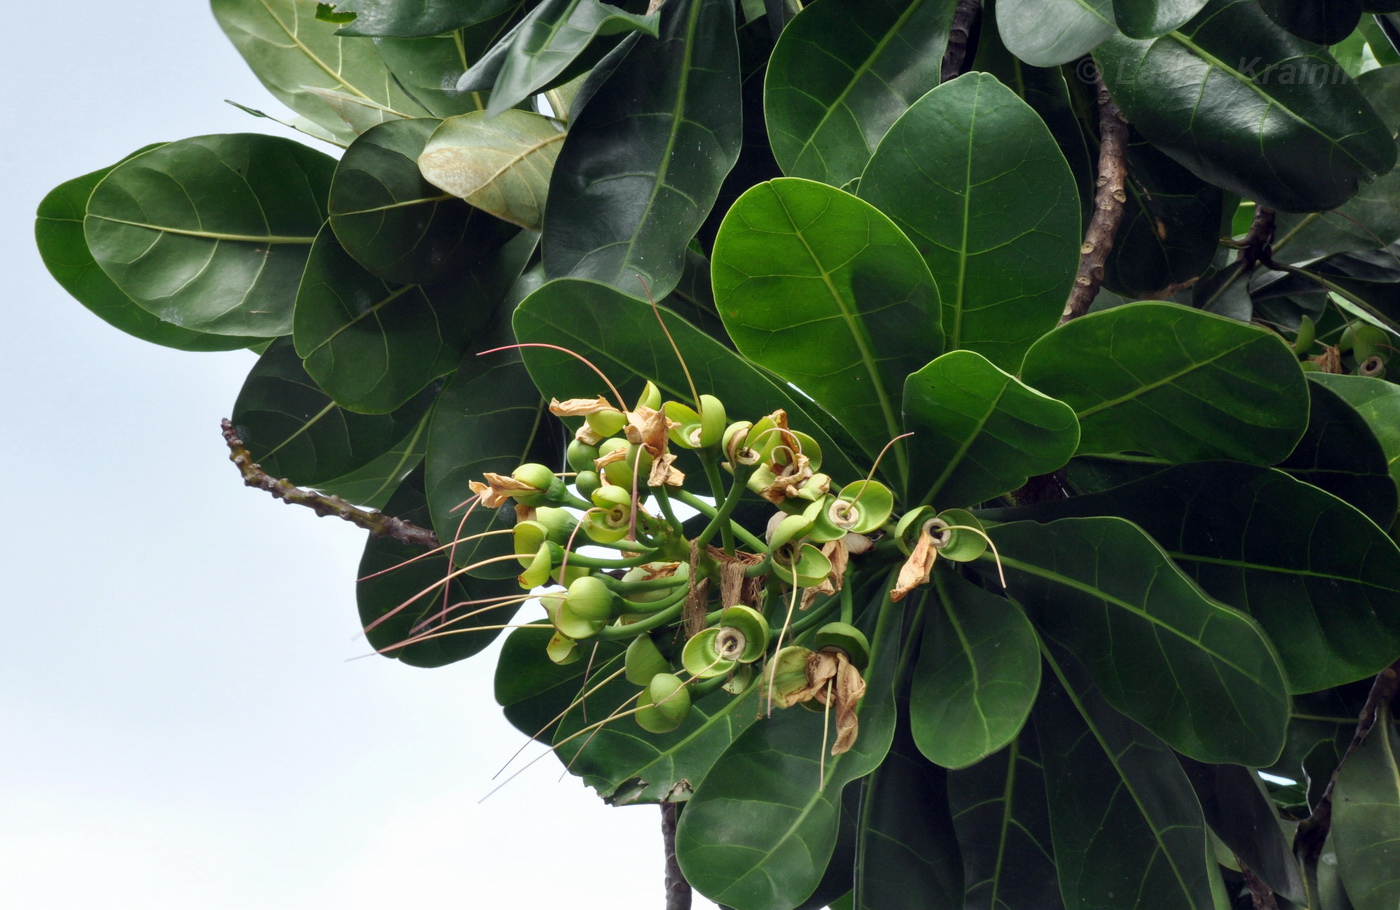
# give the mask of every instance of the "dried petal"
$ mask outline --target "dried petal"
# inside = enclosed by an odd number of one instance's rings
[[[927,526],[921,530],[919,538],[909,558],[903,565],[899,571],[896,584],[890,595],[892,602],[902,600],[910,591],[928,582],[937,556],[937,550],[934,546],[932,536]]]

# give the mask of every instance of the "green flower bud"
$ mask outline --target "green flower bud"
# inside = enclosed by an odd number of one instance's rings
[[[637,401],[634,411],[638,410],[643,407],[650,408],[654,410],[660,409],[662,404],[662,396],[660,390],[652,381],[648,380],[645,385],[643,390]]]
[[[536,509],[534,520],[546,528],[548,539],[562,545],[567,543],[577,524],[577,518],[570,512],[562,508],[542,506]]]
[[[597,437],[605,440],[620,432],[627,423],[626,415],[620,411],[610,409],[585,415],[585,422]]]
[[[640,727],[652,733],[664,733],[672,731],[684,723],[690,711],[691,703],[690,694],[678,677],[669,673],[657,673],[638,698],[638,712],[634,715]]]
[[[548,543],[542,543],[526,568],[518,577],[518,583],[523,589],[528,590],[541,586],[548,581],[553,567]]]
[[[586,444],[576,439],[569,443],[566,454],[568,463],[573,471],[578,472],[594,470],[594,461],[598,456],[598,446]]]
[[[642,686],[648,685],[654,676],[660,673],[670,672],[670,664],[662,654],[649,634],[642,634],[633,640],[627,648],[624,665],[626,678],[635,685]]]

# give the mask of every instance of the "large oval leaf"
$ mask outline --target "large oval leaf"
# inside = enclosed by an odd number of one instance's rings
[[[1031,66],[1046,67],[1057,66],[1083,56],[1116,32],[1111,0],[998,0],[995,6],[997,28],[1002,41],[1010,52]]]
[[[1322,49],[1276,26],[1253,0],[1212,0],[1188,26],[1155,39],[1110,38],[1094,51],[1101,74],[1117,105],[1143,136],[1206,180],[1274,209],[1286,211],[1320,211],[1338,206],[1357,191],[1358,182],[1389,171],[1397,159],[1394,138],[1345,71]]]
[[[1053,663],[1061,684],[1047,680],[1033,718],[1045,764],[1047,793],[1056,862],[1065,908],[1079,910],[1215,910],[1210,881],[1214,865],[1208,863],[1208,841],[1202,813],[1187,778],[1170,749],[1147,730],[1112,709],[1078,669],[1064,661]]]
[[[769,60],[764,87],[764,115],[774,158],[787,176],[813,179],[839,187],[859,177],[874,150],[891,125],[925,93],[938,85],[955,2],[950,0],[827,0],[806,6],[783,30]]]
[[[677,856],[686,879],[706,897],[737,910],[773,910],[796,907],[819,885],[836,843],[841,790],[848,782],[875,770],[886,757],[895,727],[894,679],[901,652],[901,615],[883,600],[874,636],[866,691],[859,708],[860,732],[851,750],[841,755],[821,757],[827,746],[821,715],[799,708],[782,709],[748,728],[714,765],[681,816],[676,838]]]
[[[951,351],[907,377],[904,394],[904,427],[915,434],[910,443],[912,470],[910,499],[933,504],[936,508],[969,507],[1022,486],[1029,477],[1052,472],[1068,462],[1079,443],[1079,424],[1070,406],[1033,390],[972,351]]]
[[[275,340],[252,368],[233,407],[232,422],[254,458],[268,473],[305,487],[333,482],[367,465],[391,451],[417,428],[439,390],[431,387],[390,415],[364,415],[352,413],[336,405],[307,375],[289,337]]]
[[[40,203],[36,215],[36,242],[45,266],[60,285],[93,313],[114,327],[145,341],[182,350],[199,351],[231,350],[255,344],[262,340],[258,337],[211,334],[194,331],[165,321],[135,304],[98,266],[88,248],[83,226],[88,200],[93,189],[111,171],[109,167],[65,182],[48,193]]]
[[[1363,0],[1327,0],[1321,3],[1314,0],[1259,0],[1260,7],[1279,25],[1294,34],[1321,45],[1332,45],[1342,42],[1357,27],[1362,15]]]
[[[983,590],[949,571],[935,573],[936,596],[931,597],[909,698],[909,713],[913,737],[923,755],[936,764],[952,769],[967,767],[1005,747],[1017,737],[1034,703],[1039,686],[1041,662],[1038,637],[1024,613],[1009,600]]]
[[[449,117],[484,109],[487,99],[484,93],[459,90],[456,84],[473,63],[493,45],[513,20],[514,9],[487,20],[430,37],[414,38],[383,37],[375,42],[383,61],[402,86],[434,117]]]
[[[521,343],[543,342],[562,346],[589,359],[615,382],[630,405],[646,380],[654,381],[665,397],[688,402],[691,396],[685,377],[651,307],[608,286],[588,281],[562,279],[548,283],[532,294],[517,308],[514,318],[515,335]],[[862,477],[846,451],[812,416],[817,409],[718,342],[662,307],[660,311],[701,394],[713,394],[726,403],[731,419],[755,419],[779,408],[787,410],[791,426],[815,437],[823,452],[822,471],[838,479]],[[606,394],[596,373],[572,357],[555,351],[527,347],[524,359],[537,386],[548,396],[564,399]]]
[[[296,290],[311,244],[322,224],[334,160],[289,140],[252,134],[202,136],[170,143],[118,165],[92,190],[83,229],[93,258],[113,282],[138,305],[166,321],[191,330],[217,334],[273,337],[289,333]]]
[[[872,457],[901,432],[900,408],[905,376],[942,352],[938,292],[920,254],[896,226],[870,204],[819,182],[786,178],[758,185],[744,194],[729,211],[716,238],[711,271],[716,303],[726,328],[742,354],[801,389],[842,423]],[[901,485],[907,476],[907,456],[903,446],[894,452]]]
[[[318,0],[211,0],[216,21],[266,88],[286,106],[307,117],[346,144],[370,127],[387,120],[426,115],[426,111],[403,90],[384,63],[371,41],[339,38],[336,24],[316,19]]]
[[[1206,0],[1113,0],[1113,14],[1118,30],[1131,38],[1150,38],[1165,34],[1185,24],[1205,6]]]
[[[570,135],[556,162],[549,193],[550,216],[543,234],[544,266],[548,278],[570,276],[603,281],[634,297],[644,296],[639,275],[658,299],[673,289],[682,271],[687,246],[709,212],[724,178],[736,161],[742,140],[740,74],[732,4],[693,0],[671,0],[662,7],[659,37],[630,36],[596,68],[580,93],[590,99],[570,125]]]
[[[398,0],[335,0],[336,13],[355,13],[355,19],[340,29],[337,34],[355,36],[418,38],[432,36],[487,20],[521,5],[522,0],[417,0],[413,2]]]
[[[1393,383],[1365,377],[1312,373],[1312,379],[1343,398],[1367,423],[1385,453],[1392,479],[1400,487],[1400,388]]]
[[[430,183],[496,217],[532,231],[541,230],[550,177],[566,132],[557,121],[529,111],[507,110],[493,118],[480,111],[445,120],[427,141],[418,162],[423,177]]]
[[[889,215],[921,250],[940,290],[947,347],[973,349],[1004,369],[1016,370],[1027,347],[1058,322],[1078,263],[1080,227],[1078,191],[1063,155],[1042,121],[1028,105],[989,74],[969,73],[932,91],[913,106],[892,126],[862,175],[858,194]]]
[[[1341,880],[1355,910],[1387,910],[1400,903],[1400,807],[1400,740],[1390,708],[1383,703],[1377,712],[1375,725],[1367,737],[1342,766],[1336,780],[1333,826],[1330,837],[1335,847]]]
[[[1308,429],[1292,453],[1276,466],[1301,480],[1324,490],[1357,508],[1383,528],[1389,528],[1397,515],[1397,483],[1392,479],[1386,452],[1364,417],[1339,394],[1319,381],[1309,382],[1310,404]]]
[[[418,166],[418,158],[441,121],[433,119],[389,121],[366,132],[349,147],[337,168],[329,197],[330,223],[344,249],[365,268],[381,278],[403,284],[429,284],[456,275],[466,257],[502,243],[507,235],[504,225],[425,180]]]
[[[1201,760],[1263,766],[1273,761],[1283,746],[1289,706],[1286,681],[1273,646],[1250,617],[1206,596],[1141,529],[1117,517],[1063,519],[1045,524],[1021,521],[995,527],[990,533],[999,550],[1012,598],[1023,604],[1041,632],[1068,648],[1087,668],[1109,702],[1184,753]],[[973,565],[985,577],[997,577],[990,555]]]
[[[1364,515],[1329,494],[1272,469],[1222,462],[1180,465],[1107,491],[1014,511],[1044,521],[1067,516],[1115,515],[1138,524],[1212,597],[1250,614],[1266,631],[1277,648],[1294,693],[1325,689],[1372,676],[1400,655],[1400,549]]]
[[[1072,320],[1044,337],[1027,353],[1021,375],[1028,384],[1069,404],[1076,411],[1082,431],[1078,454],[1144,452],[1177,462],[1223,458],[1266,465],[1284,459],[1293,449],[1307,427],[1308,404],[1307,383],[1293,353],[1278,335],[1254,326],[1173,304],[1141,301]]]

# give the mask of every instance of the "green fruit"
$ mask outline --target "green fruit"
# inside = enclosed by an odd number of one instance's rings
[[[580,470],[575,477],[574,482],[576,490],[579,496],[585,499],[591,499],[593,493],[600,488],[603,482],[601,477],[595,470]]]
[[[590,471],[594,470],[594,461],[599,455],[598,446],[586,444],[576,439],[569,443],[566,454],[568,463],[573,471],[577,472]]]
[[[852,664],[859,671],[865,670],[869,662],[869,645],[867,637],[852,625],[841,622],[832,622],[821,627],[814,637],[814,645],[817,650],[828,648],[837,648],[846,653]]]
[[[589,575],[574,580],[570,585],[563,605],[580,619],[593,621],[600,620],[605,622],[610,619],[616,599],[612,591],[602,580],[595,576]]]
[[[638,712],[634,715],[639,726],[651,733],[667,733],[679,727],[688,716],[691,705],[690,694],[678,677],[669,673],[657,673],[638,698]]]

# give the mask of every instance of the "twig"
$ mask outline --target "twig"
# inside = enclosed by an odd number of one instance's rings
[[[376,537],[389,537],[406,544],[434,548],[439,547],[439,541],[434,532],[402,519],[357,507],[336,496],[302,489],[283,479],[276,479],[266,473],[253,459],[243,440],[238,436],[230,420],[224,419],[221,425],[224,438],[230,452],[230,459],[239,469],[247,486],[263,490],[287,503],[309,507],[319,516],[334,515],[368,530]]]
[[[1261,206],[1257,206],[1249,231],[1241,242],[1239,260],[1245,272],[1250,272],[1258,263],[1269,264],[1272,254],[1272,243],[1275,232],[1275,211]]]
[[[1254,910],[1279,910],[1276,896],[1273,890],[1265,883],[1236,855],[1235,858],[1251,896]]]
[[[940,82],[946,82],[963,74],[972,28],[981,11],[982,4],[981,0],[959,0],[951,22],[949,36],[941,67]]]
[[[1124,213],[1126,166],[1127,123],[1097,74],[1094,83],[1099,111],[1100,142],[1095,207],[1081,247],[1081,262],[1060,322],[1061,325],[1087,312],[1098,292],[1103,278],[1105,263]]]
[[[1400,659],[1378,674],[1358,717],[1357,725],[1351,741],[1333,773],[1325,790],[1309,817],[1300,824],[1294,842],[1294,851],[1309,868],[1315,866],[1330,828],[1332,816],[1333,793],[1339,772],[1353,752],[1362,744],[1374,725],[1380,708],[1391,701],[1400,687]]]
[[[673,802],[662,802],[660,806],[662,815],[662,830],[665,854],[665,870],[666,910],[690,910],[692,903],[692,890],[680,869],[676,854],[675,840],[678,811],[678,804]]]

